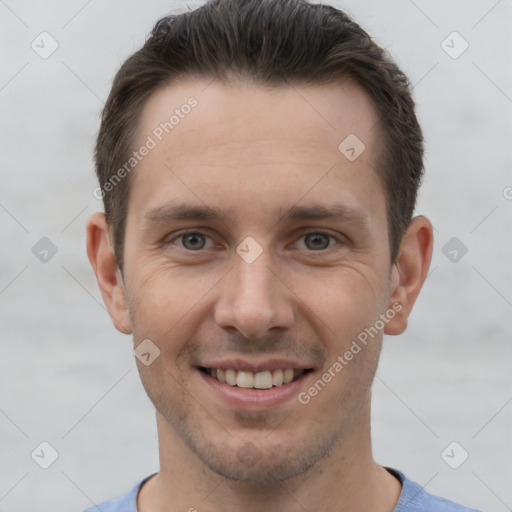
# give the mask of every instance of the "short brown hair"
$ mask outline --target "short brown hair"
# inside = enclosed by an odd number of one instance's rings
[[[165,17],[157,22],[143,47],[126,60],[115,77],[111,91],[104,107],[95,152],[96,173],[99,180],[107,220],[114,236],[114,248],[120,269],[122,267],[127,207],[130,187],[130,174],[114,182],[115,174],[130,159],[141,114],[148,99],[154,92],[178,78],[190,76],[227,79],[232,75],[241,75],[264,85],[317,84],[353,79],[364,89],[373,102],[380,120],[381,152],[377,171],[386,194],[391,262],[396,260],[403,234],[411,220],[423,171],[423,136],[415,114],[415,107],[408,80],[386,51],[377,45],[364,30],[345,13],[331,6],[309,3],[304,0],[210,0],[195,10]]]

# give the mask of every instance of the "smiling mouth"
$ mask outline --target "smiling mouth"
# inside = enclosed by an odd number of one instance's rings
[[[214,379],[229,386],[250,389],[268,389],[285,385],[298,380],[308,373],[313,369],[291,369],[293,368],[261,371],[260,372],[240,371],[233,369],[224,369],[199,367],[199,370]]]

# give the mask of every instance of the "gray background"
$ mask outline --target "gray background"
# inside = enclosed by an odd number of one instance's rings
[[[158,470],[157,441],[153,409],[139,381],[129,338],[115,331],[105,310],[85,252],[85,224],[89,215],[103,207],[91,192],[97,185],[93,174],[92,151],[100,113],[114,74],[123,60],[140,46],[156,19],[185,6],[181,1],[90,0],[33,1],[0,0],[0,138],[1,157],[0,220],[1,224],[0,279],[0,512],[81,510],[97,502],[120,495],[145,476]],[[373,429],[375,458],[382,464],[400,469],[431,492],[488,511],[512,511],[512,393],[511,360],[512,266],[512,183],[510,147],[512,138],[511,1],[367,0],[334,3],[352,13],[380,44],[388,48],[415,85],[415,97],[427,142],[427,173],[417,210],[431,219],[437,231],[431,273],[424,286],[405,335],[387,338],[374,388]],[[43,440],[51,444],[60,456],[44,471],[30,456]],[[440,454],[455,440],[470,456],[458,469],[451,469]],[[43,30],[49,32],[60,47],[45,60],[30,47]],[[42,237],[49,237],[58,251],[44,263],[31,250]],[[453,263],[442,249],[455,236],[469,251]],[[442,42],[455,30],[470,44],[459,58],[451,58],[463,48],[463,41],[452,36],[445,41],[452,56],[442,49]],[[461,461],[461,447],[449,452],[451,465]],[[49,449],[37,461],[49,460]]]

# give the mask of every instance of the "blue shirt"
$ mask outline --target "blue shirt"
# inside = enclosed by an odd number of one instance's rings
[[[399,479],[402,485],[402,490],[394,512],[481,512],[454,503],[446,499],[429,494],[418,484],[406,478],[402,472],[391,468],[385,468]],[[154,475],[150,475],[136,485],[127,493],[117,499],[103,502],[95,506],[84,511],[85,512],[138,512],[137,505],[137,498],[138,492],[143,483]]]

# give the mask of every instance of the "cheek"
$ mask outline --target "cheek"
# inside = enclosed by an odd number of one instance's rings
[[[167,352],[173,361],[205,320],[207,315],[215,309],[214,301],[220,298],[216,287],[225,282],[227,267],[175,266],[165,261],[141,256],[132,261],[130,268],[138,269],[129,282],[129,298],[131,318],[134,329],[134,340],[136,345],[146,338],[150,339],[163,351]],[[383,269],[379,267],[379,260],[371,255],[359,255],[357,260],[326,269],[318,267],[302,268],[298,271],[283,268],[283,280],[288,282],[296,298],[282,298],[286,300],[296,301],[297,325],[309,324],[308,330],[314,330],[319,340],[323,340],[329,352],[342,353],[346,345],[367,327],[374,324],[386,303],[386,286]]]
[[[371,268],[361,264],[356,266],[338,268],[321,276],[317,274],[314,278],[309,279],[302,276],[297,282],[298,296],[303,297],[304,313],[316,326],[321,326],[322,332],[322,338],[336,344],[349,341],[375,322],[386,303],[386,289],[382,277]]]
[[[204,313],[202,303],[214,289],[219,280],[217,274],[203,272],[199,274],[197,269],[174,268],[164,264],[150,264],[145,267],[143,262],[139,262],[137,268],[145,269],[133,278],[130,288],[130,308],[134,330],[134,337],[137,343],[146,338],[150,338],[163,350],[177,353],[180,349],[182,344],[191,337],[198,324],[193,317]]]

